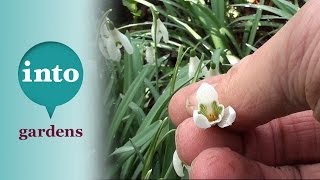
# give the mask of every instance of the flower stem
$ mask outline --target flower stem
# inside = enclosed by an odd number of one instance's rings
[[[181,45],[178,50],[178,55],[176,63],[172,77],[171,82],[170,94],[173,94],[175,89],[175,85],[178,72],[180,65],[181,62],[184,55],[183,52],[183,48]],[[189,49],[188,49],[184,52],[186,53]]]
[[[157,28],[158,24],[157,23],[158,15],[156,11],[152,8],[150,8],[153,16],[154,30],[155,31],[150,33],[154,33],[154,52],[155,66],[156,66],[155,70],[156,70],[155,76],[156,80],[156,88],[159,93],[159,75],[158,58],[157,41]]]

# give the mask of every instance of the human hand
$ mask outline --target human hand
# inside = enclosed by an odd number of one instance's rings
[[[285,178],[300,178],[304,179],[311,178],[320,178],[320,124],[316,119],[320,120],[320,19],[318,13],[320,9],[320,1],[310,0],[279,32],[253,54],[245,58],[226,74],[207,79],[184,88],[177,92],[172,98],[169,105],[169,114],[174,124],[178,126],[176,133],[176,148],[181,160],[187,164],[191,165],[190,178],[238,178],[245,179],[270,178],[274,179]],[[195,98],[195,92],[202,82],[207,82],[214,85],[219,94],[219,102],[227,106],[232,106],[237,114],[235,123],[230,127],[223,129],[212,127],[208,129],[198,129],[191,118],[193,109],[196,105]]]

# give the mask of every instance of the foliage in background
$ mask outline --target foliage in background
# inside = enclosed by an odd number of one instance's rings
[[[129,22],[118,29],[129,36],[135,52],[131,55],[125,53],[120,62],[114,62],[106,59],[107,77],[108,85],[105,95],[105,105],[106,111],[110,111],[112,115],[107,127],[106,146],[110,153],[106,154],[106,159],[110,163],[105,172],[113,174],[105,178],[137,178],[150,179],[160,178],[169,179],[178,178],[172,167],[172,156],[175,149],[174,135],[175,129],[168,116],[168,103],[173,94],[180,88],[189,84],[192,80],[188,77],[188,68],[189,50],[194,49],[198,57],[202,59],[205,64],[213,63],[219,67],[221,73],[226,73],[231,66],[225,55],[233,55],[241,59],[254,51],[270,38],[274,34],[292,17],[303,3],[296,0],[291,1],[283,0],[262,0],[251,3],[241,0],[163,0],[159,1],[133,0],[123,0],[123,4],[132,12],[133,22]],[[155,64],[148,64],[145,60],[145,48],[150,45],[154,45],[150,30],[153,19],[151,9],[159,13],[159,17],[169,29],[170,42],[156,44],[157,60]],[[198,68],[198,74],[193,81],[197,81],[202,78],[201,68]]]

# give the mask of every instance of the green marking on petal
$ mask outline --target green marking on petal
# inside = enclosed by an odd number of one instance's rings
[[[218,115],[222,112],[223,108],[222,106],[218,106],[220,105],[215,101],[211,103],[213,104],[211,106],[214,113],[214,114]]]
[[[200,111],[198,111],[202,114],[206,116],[207,112],[207,107],[205,105],[201,104],[200,105]]]
[[[220,116],[222,112],[224,107],[216,101],[215,101],[210,104],[212,105],[207,106],[203,104],[200,104],[199,107],[199,112],[197,113],[204,115],[208,120],[210,122],[216,121],[219,117],[219,114]]]

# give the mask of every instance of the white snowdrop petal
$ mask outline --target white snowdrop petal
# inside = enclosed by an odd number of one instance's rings
[[[118,40],[119,40],[124,48],[128,54],[133,54],[133,49],[132,45],[127,36],[126,36],[120,32],[116,29],[115,29]]]
[[[105,43],[106,49],[110,58],[111,59],[115,61],[118,61],[118,58],[120,61],[119,57],[119,53],[120,53],[120,57],[121,57],[121,53],[119,49],[116,47],[116,43],[113,38],[109,37],[110,38],[106,38]]]
[[[122,56],[121,52],[119,48],[117,48],[114,53],[115,55],[114,59],[112,60],[119,62],[121,60],[121,56]]]
[[[184,175],[183,168],[183,164],[177,153],[177,151],[175,151],[173,155],[173,159],[172,161],[174,169],[176,173],[179,177],[183,177]]]
[[[217,68],[213,69],[212,68],[206,69],[205,67],[204,72],[205,70],[205,76],[206,78],[215,76],[220,74]]]
[[[158,33],[156,35],[156,43],[159,44],[161,40],[162,36],[163,37],[162,33],[158,31]]]
[[[206,129],[211,127],[211,125],[207,118],[202,114],[201,113],[200,115],[198,110],[194,110],[193,113],[193,119],[196,126],[203,129]]]
[[[189,62],[189,69],[188,73],[189,79],[194,77],[198,66],[200,62],[200,61],[196,56],[194,57],[190,57]]]
[[[222,128],[232,125],[232,124],[235,120],[236,116],[236,113],[234,109],[230,106],[228,106],[228,107],[224,109],[224,114],[221,121],[218,124],[219,127]]]
[[[198,104],[206,104],[204,105],[210,104],[214,101],[217,101],[218,103],[218,94],[214,87],[211,85],[207,83],[202,83],[198,89],[196,93],[196,98],[198,102]]]
[[[154,52],[155,52],[153,47],[152,46],[148,46],[148,48],[147,46],[145,51],[146,55],[145,53],[146,58],[145,56],[146,61],[150,64],[154,64],[155,63],[155,59]]]
[[[110,33],[106,25],[103,25],[101,29],[101,33],[100,34],[104,36],[109,37],[110,35]]]
[[[158,24],[153,23],[151,27],[151,36],[153,41],[157,40],[156,41],[157,44],[160,43],[161,37],[162,39],[162,34],[159,30],[159,29],[158,18],[156,22]],[[155,28],[156,26],[156,30]]]
[[[185,165],[185,167],[189,173],[191,170],[191,166]]]
[[[169,34],[167,29],[163,23],[160,19],[157,19],[157,24],[159,28],[160,33],[161,32],[163,39],[164,42],[167,43],[169,42]]]
[[[103,39],[99,39],[98,44],[98,48],[99,46],[100,51],[104,57],[104,58],[109,59],[110,59],[110,56],[109,56],[107,51],[105,47],[105,45]]]
[[[239,58],[233,55],[226,55],[227,58],[231,65],[233,65],[237,64],[240,60]]]

